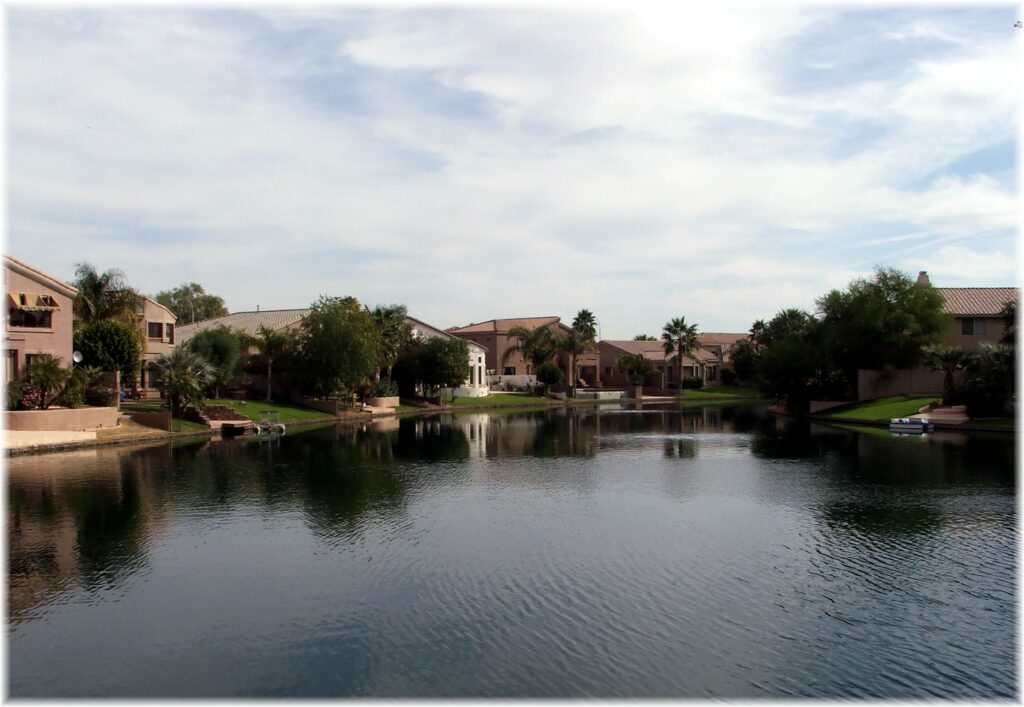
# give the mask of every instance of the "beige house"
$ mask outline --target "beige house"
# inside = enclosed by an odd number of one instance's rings
[[[946,337],[945,344],[960,347],[966,350],[976,349],[982,342],[997,344],[1004,334],[1004,323],[1001,312],[1007,303],[1018,299],[1018,289],[1010,287],[995,287],[983,288],[977,287],[949,288],[935,288],[944,298],[944,311],[953,318],[953,324]],[[923,272],[918,277],[919,282],[923,279],[927,282],[927,273]]]
[[[722,368],[732,368],[731,349],[738,341],[749,338],[749,334],[745,333],[701,332],[698,336],[700,348],[716,355]]]
[[[57,357],[66,368],[72,365],[73,342],[73,302],[78,290],[68,284],[9,255],[4,255],[4,273],[7,307],[3,339],[5,367],[4,380],[8,382],[20,376],[33,357],[43,353]]]
[[[154,397],[159,394],[158,385],[160,378],[160,369],[153,362],[162,355],[170,354],[175,345],[175,335],[176,317],[168,308],[151,298],[143,296],[137,312],[136,324],[140,331],[143,346],[142,363],[137,384],[140,393],[145,397]]]
[[[602,382],[605,387],[627,387],[631,383],[619,369],[619,360],[626,355],[641,355],[651,362],[652,370],[645,378],[645,386],[660,387],[663,380],[668,387],[678,387],[682,378],[699,378],[706,384],[717,381],[721,360],[717,353],[700,346],[689,355],[683,357],[681,371],[678,357],[674,354],[666,355],[663,341],[607,340],[602,340],[598,345]]]
[[[534,375],[533,364],[517,351],[506,357],[506,352],[518,343],[517,339],[508,333],[517,326],[532,331],[546,326],[556,337],[563,336],[572,329],[564,325],[557,316],[544,316],[522,318],[494,319],[461,327],[448,328],[447,333],[484,347],[486,351],[486,367],[488,375],[524,377]],[[576,361],[580,378],[593,386],[601,383],[597,352],[580,355]],[[566,374],[566,381],[570,378],[567,356],[560,356],[559,362]]]

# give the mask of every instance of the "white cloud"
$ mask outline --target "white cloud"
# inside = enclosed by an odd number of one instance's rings
[[[849,234],[869,223],[894,223],[901,233],[927,233],[953,248],[1015,225],[1015,196],[991,175],[934,177],[934,171],[956,158],[1008,139],[1018,109],[1010,42],[950,43],[947,55],[921,55],[908,71],[815,91],[780,90],[780,72],[813,64],[787,46],[827,14],[784,7],[713,7],[695,15],[684,9],[526,12],[517,8],[369,12],[321,7],[304,13],[260,12],[244,23],[195,12],[108,10],[81,12],[15,10],[10,21],[10,251],[66,277],[79,259],[122,268],[147,292],[195,279],[240,308],[304,305],[323,292],[354,294],[370,302],[403,301],[439,326],[541,312],[569,317],[581,306],[597,311],[607,331],[630,336],[682,313],[712,330],[740,330],[786,306],[811,306],[814,298],[872,265],[882,243],[911,249],[921,245],[867,233],[855,244]],[[871,126],[882,136],[845,150],[833,125]],[[919,22],[893,32],[948,32],[948,27]],[[836,55],[828,72],[841,78],[844,57]],[[999,271],[977,267],[979,277],[1001,277]]]

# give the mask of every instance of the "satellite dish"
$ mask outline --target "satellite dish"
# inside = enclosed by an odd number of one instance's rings
[[[84,358],[80,351],[74,351],[72,357],[74,363],[81,363]]]

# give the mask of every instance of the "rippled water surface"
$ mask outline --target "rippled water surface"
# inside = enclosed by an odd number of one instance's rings
[[[556,696],[993,698],[1016,696],[1016,514],[1013,437],[940,433],[926,439],[776,421],[755,408],[650,407],[408,419],[365,429],[329,428],[290,434],[273,443],[242,440],[137,449],[108,449],[8,459],[8,677],[11,696]]]

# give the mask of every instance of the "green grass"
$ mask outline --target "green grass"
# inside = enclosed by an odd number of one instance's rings
[[[283,423],[303,421],[331,417],[328,413],[298,405],[275,402],[268,403],[264,401],[246,401],[223,399],[214,399],[206,401],[208,405],[220,405],[228,407],[255,422],[262,420],[260,410],[278,410],[278,420]]]
[[[210,428],[206,425],[182,419],[172,419],[172,432],[178,433],[183,432],[208,431]]]
[[[508,407],[535,406],[539,404],[549,404],[557,402],[543,396],[507,394],[497,393],[484,398],[471,398],[465,397],[455,398],[454,403],[447,399],[443,401],[445,405],[452,404],[456,407]]]
[[[758,399],[761,397],[757,390],[753,388],[745,388],[735,387],[717,386],[700,389],[685,389],[683,392],[683,399],[716,399],[721,398],[744,399]]]
[[[853,419],[887,421],[894,418],[916,414],[921,407],[941,400],[937,396],[920,397],[893,396],[825,411],[821,414],[828,417],[839,419]]]

